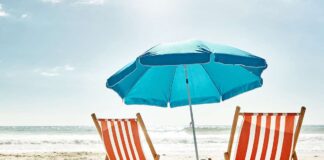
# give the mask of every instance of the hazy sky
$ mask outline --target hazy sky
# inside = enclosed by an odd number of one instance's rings
[[[324,124],[324,69],[323,65],[324,57],[324,1],[316,0],[247,0],[243,1],[199,0],[53,0],[30,0],[26,1],[12,0],[0,0],[0,125],[92,125],[90,114],[95,111],[99,116],[112,117],[124,117],[135,116],[135,112],[141,112],[146,123],[169,125],[190,124],[189,111],[187,107],[182,107],[174,109],[145,106],[128,106],[124,105],[118,95],[111,90],[105,88],[106,79],[115,72],[151,47],[159,43],[190,39],[197,39],[234,46],[252,53],[266,59],[269,66],[262,76],[264,80],[264,86],[257,89],[217,104],[194,106],[194,113],[197,124],[230,124],[234,113],[235,106],[240,105],[244,111],[299,111],[301,105],[305,105],[307,109],[305,124]]]

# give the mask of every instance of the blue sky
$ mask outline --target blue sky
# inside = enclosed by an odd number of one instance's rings
[[[322,65],[324,58],[324,5],[323,1],[297,0],[272,0],[260,1],[256,0],[236,1],[205,0],[201,1],[189,0],[132,0],[32,0],[28,1],[8,0],[0,0],[0,125],[91,125],[90,113],[95,112],[101,116],[120,117],[134,116],[136,112],[141,112],[147,123],[168,125],[173,124],[188,124],[190,120],[188,108],[167,109],[139,106],[125,106],[116,93],[105,88],[106,79],[116,71],[151,47],[159,43],[190,39],[199,39],[234,46],[257,55],[266,59],[269,65],[268,69],[263,73],[264,83],[263,87],[241,95],[219,104],[213,104],[198,106],[194,106],[196,124],[230,124],[236,104],[246,111],[299,111],[300,106],[304,105],[308,108],[305,120],[305,124],[324,124],[324,101],[324,69]]]

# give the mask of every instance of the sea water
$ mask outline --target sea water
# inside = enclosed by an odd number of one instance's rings
[[[0,129],[0,153],[15,153],[38,152],[104,152],[104,147],[94,126],[2,126]],[[194,153],[194,149],[192,131],[189,126],[147,126],[149,134],[158,153],[162,155],[171,156],[175,155],[192,156]],[[196,128],[198,145],[200,155],[218,155],[222,157],[224,151],[226,150],[230,133],[230,126],[197,126]],[[324,153],[324,126],[320,125],[304,125],[301,132],[297,146],[297,150],[299,154],[311,154]],[[148,151],[148,147],[147,149],[143,143],[144,150]],[[142,143],[146,142],[144,139]]]

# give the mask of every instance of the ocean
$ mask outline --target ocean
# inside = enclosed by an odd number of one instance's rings
[[[0,126],[0,153],[16,153],[39,152],[104,152],[104,147],[96,131],[94,126]],[[194,147],[192,137],[192,132],[189,126],[147,126],[149,134],[158,153],[162,155],[176,155],[189,156],[194,154]],[[205,155],[217,154],[221,158],[227,147],[230,130],[230,126],[197,126],[197,138],[199,151],[200,155]],[[324,153],[324,125],[304,125],[301,132],[297,146],[297,150],[299,154],[311,154]],[[149,149],[143,146],[147,154]]]

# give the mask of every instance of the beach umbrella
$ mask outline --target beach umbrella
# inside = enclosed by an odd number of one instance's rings
[[[199,160],[195,130],[195,126],[192,108],[192,104],[198,104],[215,103],[223,101],[242,93],[262,86],[262,81],[261,74],[267,66],[266,61],[262,58],[258,57],[239,49],[224,45],[215,44],[207,42],[195,40],[189,40],[180,42],[159,44],[153,47],[138,57],[134,61],[127,65],[109,78],[106,84],[107,88],[113,89],[123,99],[124,103],[129,105],[134,104],[146,105],[172,108],[182,106],[189,106],[196,155],[196,159]]]

